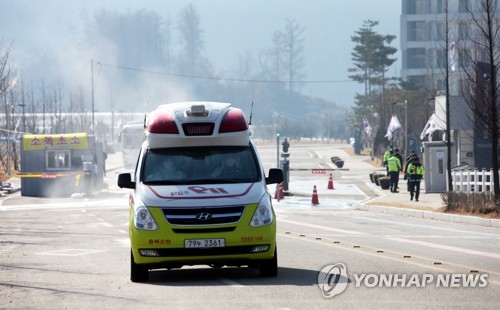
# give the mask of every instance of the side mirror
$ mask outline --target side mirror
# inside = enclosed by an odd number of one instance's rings
[[[271,168],[269,171],[268,177],[266,179],[266,184],[274,184],[281,183],[283,180],[283,173],[282,169],[276,168]]]
[[[131,180],[131,174],[129,173],[123,173],[118,175],[118,179],[117,184],[120,188],[124,188],[135,189],[135,187],[136,183]]]

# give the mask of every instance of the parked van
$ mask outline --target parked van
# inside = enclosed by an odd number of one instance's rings
[[[227,103],[209,102],[186,102],[162,105],[150,114],[146,127],[146,139],[142,146],[134,176],[129,173],[119,174],[118,187],[134,189],[129,198],[130,210],[129,232],[131,244],[131,282],[142,282],[148,280],[150,270],[164,268],[180,268],[185,265],[208,265],[213,267],[232,266],[258,267],[261,276],[276,276],[278,271],[276,240],[276,220],[267,184],[282,183],[283,175],[281,169],[271,168],[266,178],[260,159],[250,138],[249,128],[243,112]]]

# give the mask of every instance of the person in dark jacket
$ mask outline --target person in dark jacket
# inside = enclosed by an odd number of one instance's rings
[[[425,172],[424,165],[420,162],[419,158],[415,156],[412,161],[408,166],[406,172],[408,175],[410,186],[410,201],[415,197],[415,201],[419,201],[420,184]]]
[[[399,190],[399,185],[398,187],[399,179],[399,175],[403,170],[403,161],[402,157],[399,152],[399,149],[397,148],[395,149],[394,150],[394,156],[398,158],[399,159],[400,167],[398,171],[398,175],[397,177],[398,181],[396,190]]]
[[[404,171],[403,169],[404,175],[404,180],[407,180],[407,190],[409,193],[410,189],[410,185],[408,176],[407,171],[409,165],[413,160],[414,157],[416,157],[416,154],[414,150],[411,150],[409,155],[406,157],[405,166]]]

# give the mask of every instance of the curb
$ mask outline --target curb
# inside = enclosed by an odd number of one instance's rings
[[[418,218],[430,219],[463,224],[470,224],[472,225],[489,227],[500,228],[500,219],[490,219],[473,216],[451,214],[420,210],[401,208],[381,206],[377,206],[361,204],[356,204],[352,206],[355,210],[366,211],[379,212],[394,215]]]

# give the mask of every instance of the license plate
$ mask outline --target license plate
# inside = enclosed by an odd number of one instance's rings
[[[186,240],[185,241],[185,248],[212,248],[225,247],[225,240],[223,239],[188,239]]]

